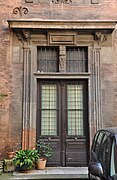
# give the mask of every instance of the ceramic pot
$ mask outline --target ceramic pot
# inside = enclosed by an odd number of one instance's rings
[[[36,163],[36,169],[44,170],[46,166],[46,161],[48,160],[44,159],[38,159],[38,161]]]
[[[7,152],[7,157],[8,159],[12,159],[14,157],[15,153],[11,151],[12,152],[8,151],[10,152]]]

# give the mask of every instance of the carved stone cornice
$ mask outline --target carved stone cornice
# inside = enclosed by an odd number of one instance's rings
[[[40,29],[70,29],[72,30],[77,29],[75,30],[80,29],[86,31],[88,29],[92,30],[96,30],[97,29],[101,31],[101,30],[105,30],[110,32],[111,34],[113,29],[114,30],[116,26],[116,22],[114,21],[96,21],[91,20],[89,21],[81,20],[77,21],[59,20],[40,20],[24,19],[20,20],[22,19],[16,20],[16,19],[14,20],[8,20],[9,26],[9,27],[13,29],[16,28],[26,28],[24,29],[28,28],[33,29],[33,28]]]
[[[70,0],[52,0],[52,3],[55,4],[70,4],[74,1]]]
[[[95,40],[96,40],[98,44],[102,44],[107,41],[107,35],[102,33],[103,32],[95,32]]]

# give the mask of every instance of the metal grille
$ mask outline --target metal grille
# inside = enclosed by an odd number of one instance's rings
[[[42,101],[41,108],[42,108],[41,115],[41,135],[57,135],[57,88],[55,84],[44,84],[46,85],[42,85],[42,99],[41,103]]]
[[[88,51],[87,47],[69,47],[67,48],[66,61],[66,71],[69,72],[87,72],[88,70]]]
[[[37,63],[38,71],[45,72],[58,72],[58,66],[59,68],[58,63],[59,63],[58,56],[58,48],[54,47],[38,47],[38,54]]]
[[[76,84],[78,85],[67,85],[67,104],[68,108],[67,106],[68,112],[67,110],[68,122],[68,135],[83,135],[83,85],[79,84],[81,85]]]

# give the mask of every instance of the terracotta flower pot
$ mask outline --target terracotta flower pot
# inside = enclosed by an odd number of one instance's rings
[[[7,157],[8,159],[12,159],[14,157],[15,153],[14,151],[9,152],[11,151],[7,152]]]
[[[48,160],[44,159],[38,159],[37,163],[36,164],[36,168],[42,170],[44,170],[46,166],[46,161]]]

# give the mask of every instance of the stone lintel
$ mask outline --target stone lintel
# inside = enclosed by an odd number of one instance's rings
[[[28,20],[8,20],[9,27],[12,29],[19,28],[25,28],[25,29],[27,28],[31,29],[35,28],[40,29],[70,29],[74,30],[81,29],[85,29],[83,30],[90,29],[102,29],[106,30],[111,29],[109,30],[114,30],[116,25],[116,21],[92,21],[94,20],[87,21],[89,20],[83,21],[85,20],[81,21],[82,20],[76,21],[72,21],[60,20],[56,21],[52,20],[39,20],[32,19]]]
[[[78,73],[80,74],[74,73],[66,73],[68,74],[64,73],[59,72],[61,73],[54,73],[56,74],[52,73],[46,73],[36,72],[34,73],[33,73],[35,77],[35,78],[40,79],[59,79],[57,78],[64,79],[69,79],[67,78],[72,79],[79,79],[77,78],[84,79],[89,79],[90,75],[90,73]]]

